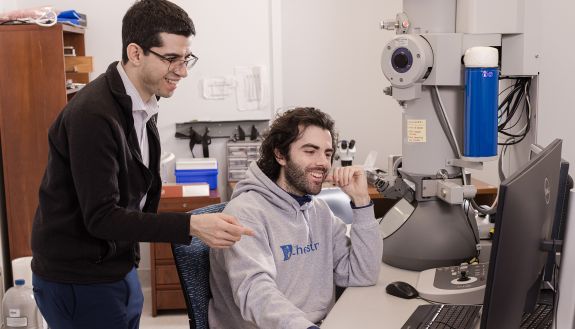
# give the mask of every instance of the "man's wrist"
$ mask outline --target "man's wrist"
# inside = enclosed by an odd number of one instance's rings
[[[351,197],[353,203],[355,207],[363,207],[368,205],[371,203],[371,199],[368,194],[359,196],[353,197]]]

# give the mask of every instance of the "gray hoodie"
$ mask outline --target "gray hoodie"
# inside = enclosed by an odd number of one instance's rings
[[[255,237],[244,237],[232,247],[227,249],[210,249],[210,283],[213,297],[209,306],[209,324],[211,329],[246,329],[250,328],[289,329],[307,328],[322,320],[334,304],[334,284],[345,287],[374,285],[378,280],[382,251],[382,238],[374,217],[373,206],[353,210],[354,219],[349,238],[346,234],[346,225],[332,213],[324,201],[316,198],[302,206],[291,196],[265,175],[256,164],[252,162],[245,180],[238,183],[224,212],[236,216],[241,223],[255,231]]]

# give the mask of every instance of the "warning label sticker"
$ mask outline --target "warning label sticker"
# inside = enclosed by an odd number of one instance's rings
[[[409,143],[426,143],[426,120],[407,120],[407,138]]]

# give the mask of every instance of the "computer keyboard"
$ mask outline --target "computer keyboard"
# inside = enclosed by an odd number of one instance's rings
[[[551,328],[553,319],[553,306],[546,304],[537,304],[533,312],[524,314],[522,319],[520,329],[546,329]]]
[[[479,317],[479,311],[482,306],[474,305],[450,305],[437,304],[433,305],[421,305],[420,304],[401,329],[472,329]]]
[[[433,305],[422,305],[418,307],[401,329],[472,329],[479,318],[479,312],[482,306],[474,305],[450,305],[437,304]],[[520,327],[522,329],[548,329],[552,328],[553,316],[553,306],[547,303],[537,303],[532,313],[524,313]]]

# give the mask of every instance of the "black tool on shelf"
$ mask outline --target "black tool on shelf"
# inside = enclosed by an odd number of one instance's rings
[[[221,138],[230,139],[235,141],[246,140],[246,136],[252,141],[256,141],[260,136],[259,132],[268,128],[269,124],[269,120],[265,119],[257,120],[223,121],[193,121],[181,123],[176,123],[176,130],[175,137],[179,139],[190,139],[189,144],[190,150],[193,156],[193,148],[195,144],[202,144],[204,157],[208,157],[208,145],[210,145],[213,138]],[[242,126],[252,126],[248,137]],[[197,133],[204,130],[204,134]]]

